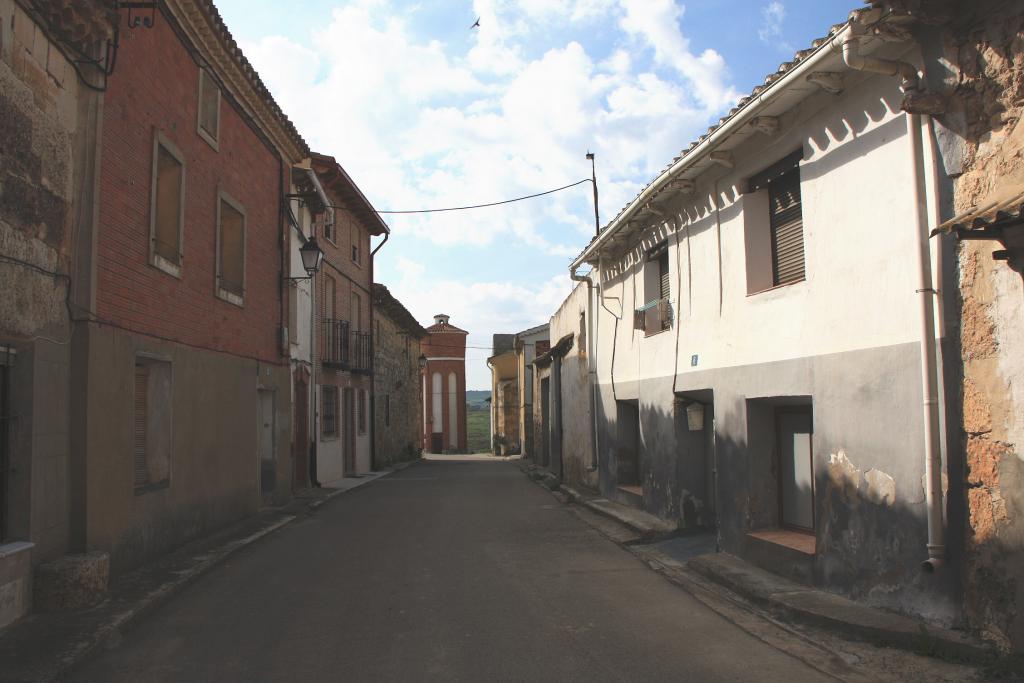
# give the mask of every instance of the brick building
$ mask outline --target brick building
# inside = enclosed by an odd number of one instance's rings
[[[116,71],[108,80],[104,103],[97,226],[76,236],[96,253],[80,280],[92,286],[88,318],[75,332],[75,351],[81,361],[72,395],[72,435],[82,476],[72,479],[72,536],[77,547],[109,551],[112,572],[125,570],[184,541],[257,511],[263,503],[284,501],[291,493],[289,372],[280,344],[284,319],[284,196],[290,166],[309,156],[309,150],[237,48],[215,8],[209,2],[167,2],[144,12],[144,22],[127,21],[128,10],[123,11]]]
[[[421,342],[427,335],[426,331],[383,284],[373,283],[374,383],[374,469],[384,468],[396,462],[418,458],[421,451],[422,419],[422,396],[417,381],[421,351]]]
[[[316,289],[314,308],[316,315],[313,331],[316,362],[315,372],[317,428],[315,432],[316,477],[320,484],[328,486],[345,476],[367,473],[372,469],[373,344],[371,323],[373,314],[372,308],[373,254],[370,248],[370,236],[388,235],[389,229],[347,173],[333,157],[313,154],[312,165],[329,205],[321,220],[316,223],[315,236],[324,253],[323,264],[314,281]]]
[[[467,448],[466,415],[465,353],[467,332],[450,324],[448,315],[440,314],[434,317],[434,324],[426,328],[429,336],[421,343],[426,362],[422,375],[422,392],[424,397],[423,442],[424,450],[431,453],[464,452]]]

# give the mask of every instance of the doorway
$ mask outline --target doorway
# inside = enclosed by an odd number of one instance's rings
[[[356,476],[356,460],[355,453],[356,449],[355,436],[354,392],[353,388],[344,388],[343,393],[343,476],[351,477]]]
[[[625,488],[636,494],[640,495],[640,424],[638,401],[621,400],[616,402],[617,412],[617,440],[616,444],[617,468],[617,483],[620,488]]]
[[[293,449],[294,471],[293,489],[298,490],[306,487],[308,482],[310,451],[308,423],[308,385],[304,380],[300,379],[295,382],[295,397],[293,421],[294,429]]]
[[[542,428],[541,463],[544,467],[548,467],[550,463],[551,432],[552,433],[550,417],[550,378],[543,378],[541,381],[541,412]]]
[[[258,390],[258,440],[260,488],[261,493],[265,499],[271,498],[276,488],[276,456],[274,447],[275,419],[275,396],[273,391],[265,390]]]
[[[783,407],[776,410],[777,446],[779,457],[779,517],[781,526],[810,531],[814,530],[814,486],[812,440],[813,428],[812,413],[810,407]]]

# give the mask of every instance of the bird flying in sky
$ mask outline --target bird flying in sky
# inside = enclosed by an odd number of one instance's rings
[[[470,27],[471,29],[480,27],[480,18],[478,17],[475,23]]]

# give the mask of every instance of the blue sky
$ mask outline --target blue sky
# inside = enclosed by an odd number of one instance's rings
[[[588,149],[596,153],[602,225],[608,221],[679,152],[779,65],[861,4],[853,0],[556,0],[408,2],[397,0],[307,1],[220,0],[216,3],[240,46],[313,150],[337,157],[378,210],[435,208],[489,202],[543,191],[589,177]],[[587,183],[554,195],[495,208],[423,215],[385,215],[393,236],[377,257],[376,274],[424,324],[440,311],[471,333],[467,367],[468,388],[490,388],[485,361],[493,332],[515,332],[546,321],[571,289],[566,266],[594,234],[591,188]],[[482,26],[469,29],[478,16]]]

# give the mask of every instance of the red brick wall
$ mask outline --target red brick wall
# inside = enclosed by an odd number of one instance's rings
[[[441,405],[442,409],[442,417],[443,449],[465,451],[467,447],[466,418],[466,407],[465,360],[429,360],[425,369],[427,388],[426,419],[423,426],[424,433],[423,448],[429,451],[431,447],[432,415],[433,407],[431,397],[433,372],[441,373],[443,398]],[[466,338],[463,333],[432,333],[422,341],[422,353],[429,358],[453,358],[464,359]],[[457,437],[449,433],[450,415],[447,395],[450,390],[448,385],[449,375],[453,371],[456,376],[457,406],[458,410],[457,421],[459,432]]]
[[[251,130],[225,96],[221,98],[219,152],[211,147],[197,132],[199,68],[160,15],[151,29],[122,30],[117,66],[105,97],[97,278],[97,312],[100,317],[145,334],[158,335],[193,345],[279,363],[277,338],[280,315],[279,281],[281,224],[279,210],[279,159]],[[157,129],[182,152],[185,162],[185,208],[181,280],[149,265],[150,198],[153,140]],[[245,275],[246,294],[244,308],[215,297],[216,214],[219,188],[241,203],[246,210]]]

